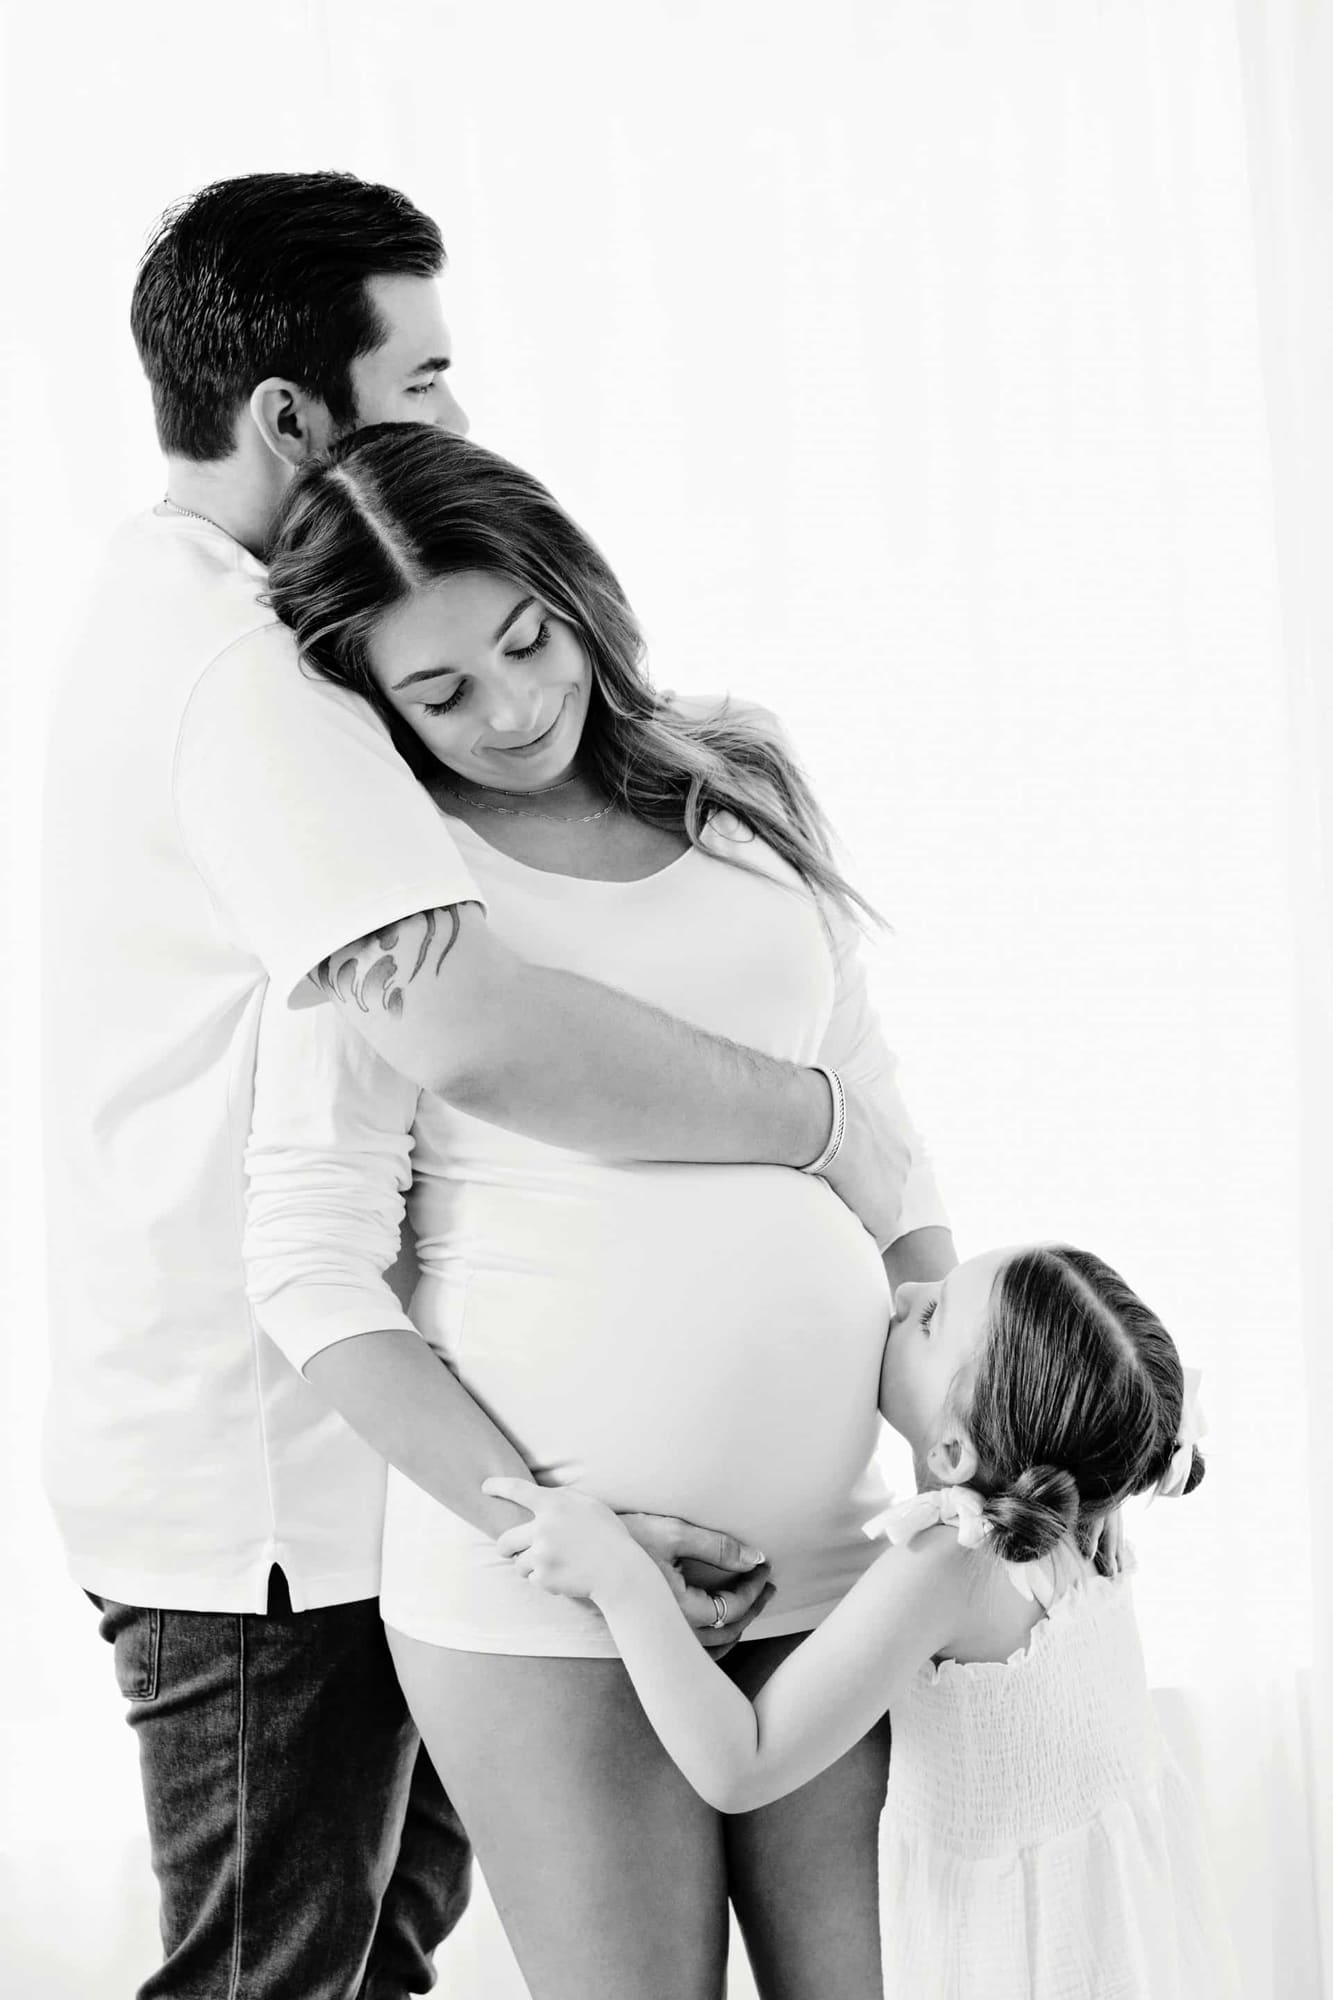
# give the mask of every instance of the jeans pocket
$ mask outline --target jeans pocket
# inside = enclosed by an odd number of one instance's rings
[[[102,1637],[112,1644],[116,1677],[120,1692],[129,1702],[141,1703],[157,1699],[162,1615],[160,1609],[124,1605],[104,1599],[99,1630]]]

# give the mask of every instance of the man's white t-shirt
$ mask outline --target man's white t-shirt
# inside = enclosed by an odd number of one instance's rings
[[[90,1592],[127,1603],[222,1612],[263,1611],[271,1565],[282,1565],[296,1610],[364,1598],[377,1592],[384,1467],[260,1332],[246,1301],[243,1268],[244,1172],[260,1011],[268,987],[294,1004],[319,1003],[307,973],[336,948],[415,911],[480,899],[443,821],[367,705],[301,666],[290,634],[259,601],[264,568],[212,525],[161,510],[133,520],[115,540],[54,702],[46,792],[44,1002],[52,1379],[46,1434],[47,1483],[75,1579]]]

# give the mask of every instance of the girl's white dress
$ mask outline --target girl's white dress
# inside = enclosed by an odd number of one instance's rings
[[[1127,1576],[1102,1578],[1070,1548],[1040,1564],[1006,1566],[1017,1588],[1047,1608],[1026,1646],[1003,1663],[927,1663],[892,1709],[891,1778],[881,1821],[879,1863],[885,2000],[1230,2000],[1241,1988],[1194,1801],[1155,1724]],[[965,1488],[962,1509],[943,1493],[923,1493],[886,1511],[867,1527],[898,1541],[950,1517],[966,1541],[980,1539]]]

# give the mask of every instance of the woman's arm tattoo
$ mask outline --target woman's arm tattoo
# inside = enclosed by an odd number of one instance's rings
[[[451,906],[415,914],[342,947],[319,965],[313,975],[318,985],[334,999],[354,1004],[365,1014],[377,1004],[390,1014],[399,1015],[403,1011],[406,987],[425,969],[437,975],[458,938],[461,926],[457,908]]]

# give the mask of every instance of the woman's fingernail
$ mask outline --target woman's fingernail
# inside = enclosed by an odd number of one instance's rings
[[[764,1562],[765,1558],[763,1552],[747,1548],[742,1550],[743,1559],[747,1567],[755,1567]]]

